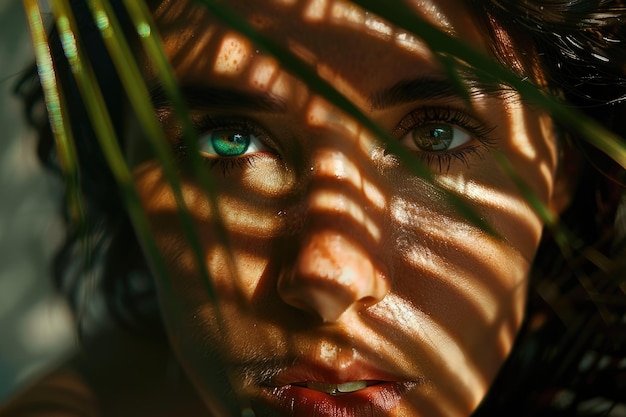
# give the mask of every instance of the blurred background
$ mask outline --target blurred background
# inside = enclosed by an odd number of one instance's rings
[[[49,264],[55,249],[61,241],[64,233],[58,212],[61,201],[61,186],[59,181],[42,170],[36,158],[36,135],[22,121],[21,101],[12,95],[12,91],[21,74],[34,61],[27,24],[21,0],[0,0],[0,404],[4,402],[13,392],[57,365],[71,354],[77,345],[69,312],[63,301],[53,293]]]

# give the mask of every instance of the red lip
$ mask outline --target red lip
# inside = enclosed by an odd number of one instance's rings
[[[270,386],[263,388],[262,393],[263,400],[278,412],[278,416],[293,417],[317,416],[322,417],[381,417],[386,416],[399,405],[404,395],[409,391],[422,383],[422,380],[411,380],[405,377],[378,370],[363,363],[351,363],[350,366],[333,369],[317,366],[300,366],[287,370],[275,377]],[[367,388],[354,392],[337,395],[333,395],[307,388],[303,383],[312,381],[331,384],[338,384],[354,381],[371,381]]]
[[[347,417],[383,417],[397,407],[405,393],[416,386],[418,382],[384,382],[352,393],[335,396],[296,385],[288,385],[267,390],[266,401],[282,416],[288,417],[303,416],[334,417],[338,416]]]
[[[408,381],[411,377],[397,373],[386,371],[381,367],[374,366],[366,362],[358,360],[349,360],[351,361],[333,364],[333,366],[323,365],[316,361],[306,362],[289,368],[280,373],[272,379],[268,385],[276,387],[297,383],[309,381],[313,381],[332,384],[339,384],[354,381]]]

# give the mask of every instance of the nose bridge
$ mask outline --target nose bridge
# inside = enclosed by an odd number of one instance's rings
[[[351,160],[344,146],[333,146],[330,144],[320,148],[314,152],[313,161],[313,165],[314,179],[336,179],[356,188],[361,188],[363,181],[363,174],[355,162]]]
[[[319,217],[326,217],[325,223],[330,224],[334,223],[331,215],[337,216],[337,221],[341,216],[349,219],[355,223],[364,226],[368,219],[365,212],[369,204],[364,193],[364,181],[362,169],[344,151],[331,147],[325,147],[315,152],[313,159],[313,166],[307,196],[308,212],[314,216],[319,213],[323,215]]]
[[[337,321],[347,310],[358,310],[381,300],[389,290],[388,274],[376,254],[381,235],[377,212],[367,208],[375,208],[368,191],[367,168],[362,166],[367,159],[353,154],[355,150],[343,144],[324,142],[312,154],[312,168],[305,198],[307,209],[306,225],[299,237],[299,249],[292,269],[279,280],[279,292],[284,301],[297,308],[318,316],[325,322]]]

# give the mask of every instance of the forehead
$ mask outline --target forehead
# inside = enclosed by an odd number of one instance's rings
[[[433,73],[439,66],[424,43],[406,31],[393,26],[386,21],[348,2],[340,0],[229,0],[225,4],[261,32],[316,67],[321,74],[328,73],[336,80],[343,79],[355,92],[371,90],[372,79],[382,85],[389,85],[401,79],[409,79]],[[164,40],[165,48],[174,65],[174,69],[188,80],[198,81],[207,76],[207,69],[220,69],[220,60],[228,59],[233,67],[242,66],[259,52],[256,46],[238,35],[201,7],[189,1],[165,0],[156,7],[154,15]],[[451,35],[455,36],[484,51],[488,50],[484,36],[479,32],[463,0],[411,0],[403,3],[418,16]]]

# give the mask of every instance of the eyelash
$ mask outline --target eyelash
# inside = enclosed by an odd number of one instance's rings
[[[192,119],[193,125],[198,136],[200,136],[215,129],[236,130],[246,134],[251,134],[255,135],[261,139],[270,150],[271,148],[267,143],[268,134],[255,122],[245,118],[229,119],[215,118],[209,115],[204,115],[200,117]],[[224,176],[228,175],[233,169],[240,169],[246,167],[253,167],[256,159],[261,156],[257,154],[250,154],[234,157],[229,157],[213,158],[203,157],[202,161],[212,169],[219,168]],[[179,137],[175,145],[176,153],[181,160],[188,156],[188,148],[186,141],[183,137]],[[281,156],[276,153],[277,158]]]
[[[404,117],[394,130],[393,134],[398,140],[417,128],[436,123],[443,123],[458,127],[466,131],[472,138],[480,143],[478,144],[463,146],[448,151],[436,152],[417,152],[417,156],[430,167],[436,167],[441,172],[447,172],[455,160],[462,162],[466,168],[469,167],[469,156],[476,156],[482,159],[481,147],[491,148],[495,146],[495,141],[490,135],[495,130],[495,126],[490,126],[472,116],[466,112],[449,107],[426,107],[414,110]]]
[[[459,161],[469,168],[469,158],[474,155],[482,159],[481,147],[491,148],[495,146],[495,142],[490,136],[494,129],[463,111],[449,107],[426,107],[414,110],[403,118],[393,132],[393,136],[398,140],[417,128],[434,123],[443,123],[458,127],[464,130],[471,136],[472,140],[477,140],[479,144],[464,146],[447,151],[435,152],[416,152],[417,156],[431,168],[435,167],[440,172],[448,172],[453,161]],[[215,118],[209,115],[204,115],[193,120],[195,130],[200,135],[215,129],[238,130],[245,134],[253,134],[260,138],[268,148],[268,134],[255,122],[245,118],[229,119]],[[217,167],[226,176],[234,169],[254,166],[255,160],[261,156],[255,153],[235,157],[215,158],[203,158],[201,159],[213,169]],[[184,138],[179,137],[175,145],[176,153],[180,159],[184,159],[188,154],[188,149]],[[275,153],[279,158],[279,154]]]

